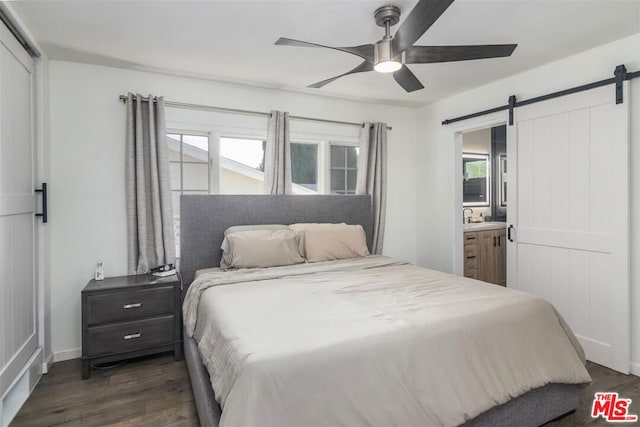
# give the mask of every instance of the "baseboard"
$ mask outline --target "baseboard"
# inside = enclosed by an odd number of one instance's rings
[[[43,363],[42,370],[42,374],[47,374],[49,371],[54,361],[54,354],[50,353],[46,358]]]
[[[632,362],[631,363],[630,370],[631,374],[638,376],[640,376],[640,363]]]
[[[80,358],[82,353],[80,348],[76,348],[78,349],[72,349],[56,352],[53,353],[53,363],[69,360]]]

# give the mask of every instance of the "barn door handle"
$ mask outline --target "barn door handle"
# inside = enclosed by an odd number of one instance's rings
[[[41,193],[42,195],[42,213],[35,213],[35,216],[40,217],[42,217],[42,222],[47,224],[48,220],[48,212],[47,199],[48,201],[47,194],[47,183],[43,182],[42,184],[42,188],[33,190],[37,193]]]
[[[507,230],[507,239],[511,242],[513,242],[514,241],[511,236],[511,233],[514,226],[510,224]]]

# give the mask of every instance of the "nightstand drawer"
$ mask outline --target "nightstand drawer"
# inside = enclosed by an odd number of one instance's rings
[[[102,326],[89,327],[86,332],[85,357],[132,351],[165,344],[170,344],[174,342],[175,319],[172,315],[149,319],[126,322]]]
[[[174,312],[176,303],[175,299],[176,293],[173,286],[168,286],[150,289],[138,290],[130,290],[118,292],[93,295],[87,296],[87,325],[93,325],[110,322],[115,322],[172,313]]]

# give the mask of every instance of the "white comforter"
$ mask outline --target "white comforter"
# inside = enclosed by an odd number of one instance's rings
[[[196,338],[204,362],[209,371],[215,395],[222,408],[221,426],[455,426],[530,390],[551,383],[585,383],[591,380],[584,366],[584,352],[567,326],[548,302],[524,293],[410,265],[387,257],[373,256],[359,259],[252,270],[206,273],[197,278],[189,288],[183,308],[187,333]]]

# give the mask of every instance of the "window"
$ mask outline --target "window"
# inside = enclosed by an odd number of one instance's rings
[[[180,133],[169,133],[167,137],[171,180],[171,184],[175,238],[176,242],[176,254],[179,258],[180,222],[180,194],[208,194],[210,190],[209,149],[209,135],[203,135]]]
[[[330,146],[330,192],[333,194],[355,194],[357,175],[358,147],[352,146],[332,144]]]
[[[306,188],[315,192],[319,192],[318,162],[319,160],[318,153],[319,151],[317,143],[297,143],[291,143],[291,158],[292,180],[293,184]],[[294,193],[296,192],[297,188],[294,188]]]

